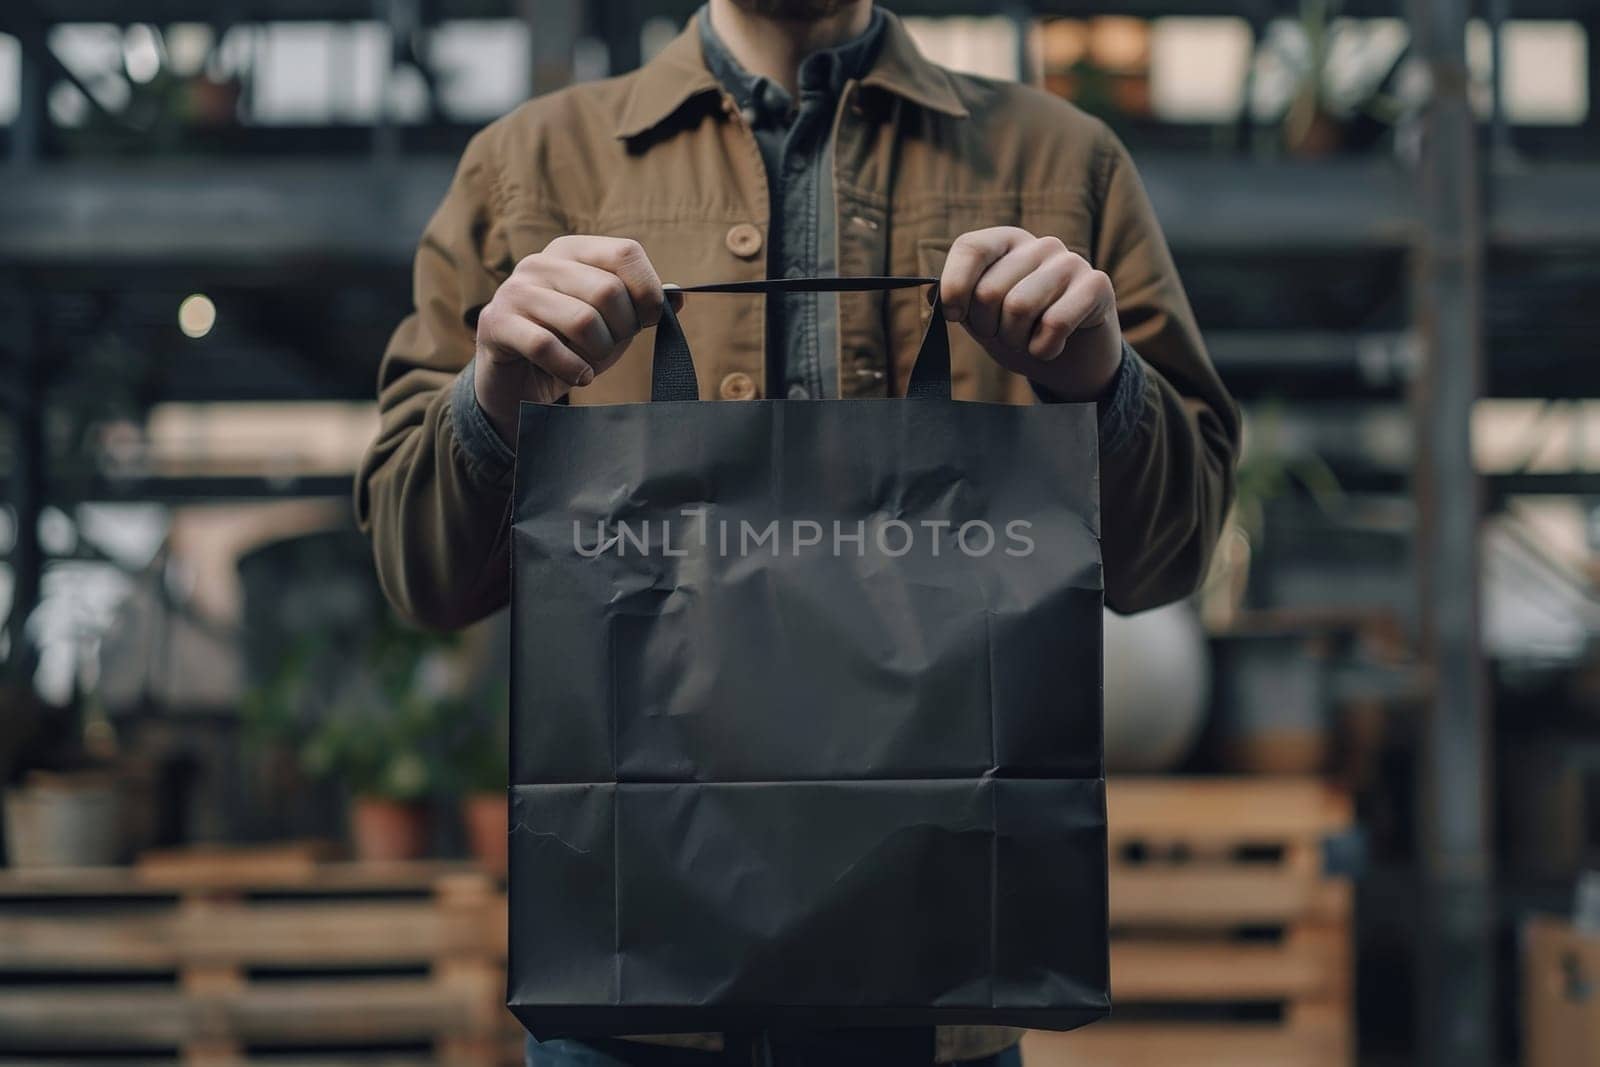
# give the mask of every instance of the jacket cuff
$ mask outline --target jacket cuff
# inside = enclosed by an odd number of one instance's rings
[[[1115,454],[1126,446],[1138,424],[1145,398],[1146,375],[1143,362],[1124,339],[1122,360],[1106,393],[1097,402],[1099,450],[1102,457]],[[1036,383],[1030,382],[1039,401],[1045,403],[1060,403],[1062,399]]]
[[[478,405],[474,385],[474,362],[468,362],[456,377],[451,393],[450,413],[456,440],[472,473],[498,487],[510,487],[514,468],[515,451],[502,440]]]
[[[1123,449],[1134,436],[1146,403],[1146,375],[1143,361],[1125,340],[1123,346],[1123,358],[1109,393],[1098,402],[1099,430],[1100,455],[1115,455]]]

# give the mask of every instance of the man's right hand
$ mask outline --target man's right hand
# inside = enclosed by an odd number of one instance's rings
[[[663,285],[640,244],[633,240],[600,236],[570,235],[554,239],[544,251],[523,258],[478,316],[474,379],[477,403],[504,441],[514,442],[520,401],[554,403],[573,387],[587,385],[621,358],[636,334],[659,321],[665,297]],[[682,295],[674,293],[674,307],[681,306]]]

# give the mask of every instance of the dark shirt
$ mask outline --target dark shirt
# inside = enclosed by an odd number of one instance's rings
[[[886,23],[882,12],[874,8],[870,25],[861,35],[839,46],[807,55],[798,69],[798,101],[772,79],[748,73],[716,37],[707,8],[702,7],[698,20],[706,65],[733,98],[756,139],[767,171],[771,222],[768,235],[768,276],[793,278],[836,274],[834,259],[836,213],[832,175],[832,126],[845,83],[867,73],[877,55]],[[782,294],[767,299],[767,377],[770,396],[798,399],[837,396],[837,294]]]

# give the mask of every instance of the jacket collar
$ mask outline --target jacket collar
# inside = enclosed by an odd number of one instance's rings
[[[620,140],[638,136],[665,121],[693,99],[722,90],[719,82],[707,67],[697,26],[692,22],[633,77],[630,91],[614,132]],[[921,55],[899,18],[884,10],[887,25],[877,59],[862,80],[862,85],[880,88],[929,109],[960,119],[969,114],[960,100],[947,72]]]
[[[917,47],[900,19],[891,12],[885,11],[887,22],[882,46],[877,61],[862,80],[863,85],[881,88],[930,110],[956,118],[967,118],[969,113],[960,100],[948,71],[925,58]]]
[[[614,132],[617,138],[632,138],[653,128],[675,113],[689,101],[707,93],[720,92],[720,85],[705,63],[698,28],[692,19],[687,27],[632,77],[630,91]]]

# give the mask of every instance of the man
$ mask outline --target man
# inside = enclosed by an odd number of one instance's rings
[[[955,396],[998,402],[1096,401],[1099,413],[1104,581],[1110,606],[1137,612],[1187,595],[1199,585],[1231,499],[1239,419],[1207,356],[1161,233],[1127,153],[1103,125],[1064,102],[1029,88],[951,73],[920,57],[899,21],[867,0],[710,0],[682,35],[640,71],[535,99],[475,136],[418,249],[414,310],[393,336],[380,373],[381,430],[358,475],[357,513],[372,537],[382,584],[398,609],[428,626],[457,627],[500,609],[508,600],[508,506],[517,410],[522,401],[582,404],[648,400],[650,343],[631,344],[657,322],[671,284],[811,275],[937,274],[947,316],[965,328],[951,333]],[[709,298],[682,316],[705,398],[828,399],[901,394],[930,306],[914,289],[897,293]],[[1015,1030],[949,1028],[852,1034],[702,1035],[688,1047],[625,1041],[530,1044],[530,1061],[542,1064],[720,1064],[772,1057],[784,1062],[914,1064],[1014,1058]]]

